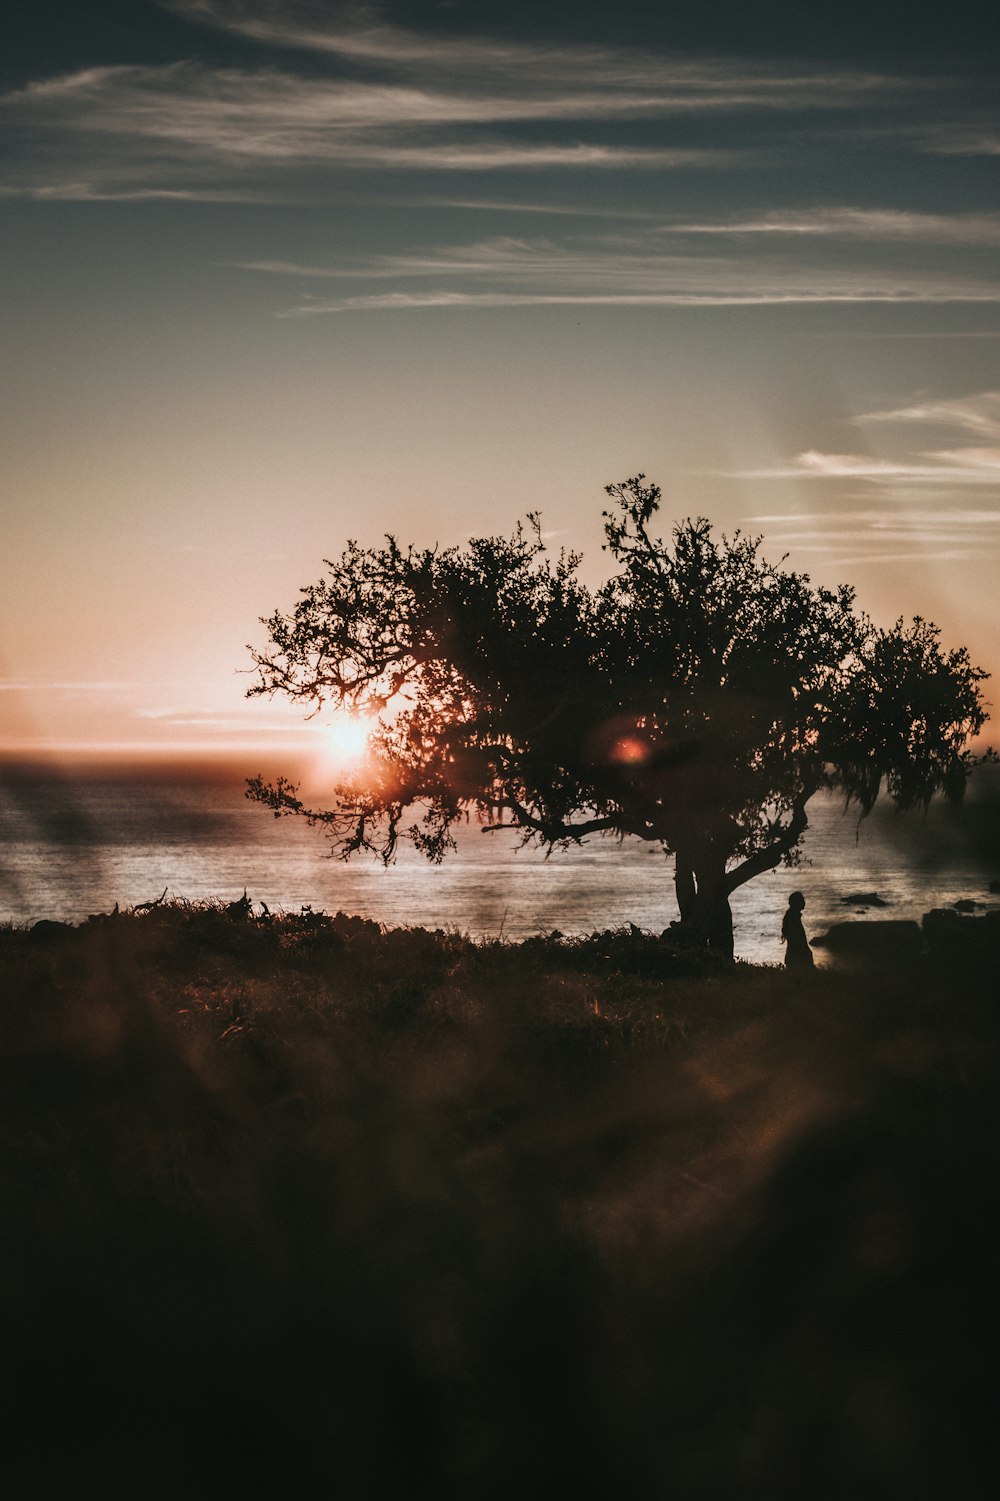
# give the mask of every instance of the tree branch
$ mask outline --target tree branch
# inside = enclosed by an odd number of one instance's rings
[[[571,824],[567,823],[552,824],[528,815],[525,821],[505,823],[501,822],[484,825],[480,832],[490,833],[500,830],[530,830],[541,835],[549,842],[567,839],[575,842],[590,834],[605,832],[622,832],[620,819],[608,816]]]
[[[774,843],[750,857],[725,875],[724,888],[727,896],[744,884],[758,875],[776,868],[795,846],[808,827],[808,818],[804,807],[816,789],[811,787],[796,798],[792,805],[790,820]]]

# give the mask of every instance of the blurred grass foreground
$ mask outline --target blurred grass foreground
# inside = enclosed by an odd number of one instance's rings
[[[13,1498],[450,1498],[993,1496],[996,1491],[998,1066],[995,956],[958,950],[873,973],[712,966],[636,930],[505,945],[312,913],[256,918],[247,906],[161,904],[146,912],[1,933],[4,1491]]]

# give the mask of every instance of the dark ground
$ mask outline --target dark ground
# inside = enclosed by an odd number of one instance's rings
[[[2,1061],[4,1490],[13,1498],[227,1498],[232,1497],[491,1498],[982,1497],[997,1495],[998,1046],[995,969],[989,954],[925,958],[907,971],[805,974],[700,964],[637,932],[505,946],[305,914],[265,923],[198,907],[164,907],[71,930],[0,931]]]

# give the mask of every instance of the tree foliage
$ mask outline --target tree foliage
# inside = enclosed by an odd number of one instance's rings
[[[332,704],[379,717],[365,774],[336,786],[332,808],[308,808],[288,780],[250,782],[248,795],[281,813],[298,813],[327,830],[341,855],[367,850],[389,861],[402,834],[435,861],[452,846],[455,824],[473,811],[486,829],[511,828],[551,850],[599,833],[653,840],[676,856],[676,889],[682,921],[695,936],[732,947],[727,898],[746,880],[795,858],[807,825],[806,803],[821,788],[837,788],[866,814],[883,788],[900,808],[924,805],[937,793],[959,798],[974,759],[967,745],[984,723],[983,680],[965,648],[944,649],[937,628],[919,616],[883,630],[857,609],[852,588],[827,589],[760,557],[760,537],[716,536],[705,518],[679,521],[666,542],[650,530],[661,494],[640,475],[607,489],[606,545],[616,569],[604,586],[592,590],[578,579],[579,555],[547,552],[534,514],[509,538],[479,538],[449,550],[401,548],[392,536],[376,550],[350,545],[319,582],[303,590],[294,612],[268,618],[269,646],[252,654],[258,675],[250,695],[280,692],[316,710]]]

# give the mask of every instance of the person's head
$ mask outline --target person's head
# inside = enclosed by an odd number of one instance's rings
[[[804,894],[800,891],[795,891],[790,894],[789,901],[789,907],[794,910],[798,911],[802,911],[806,904]]]

